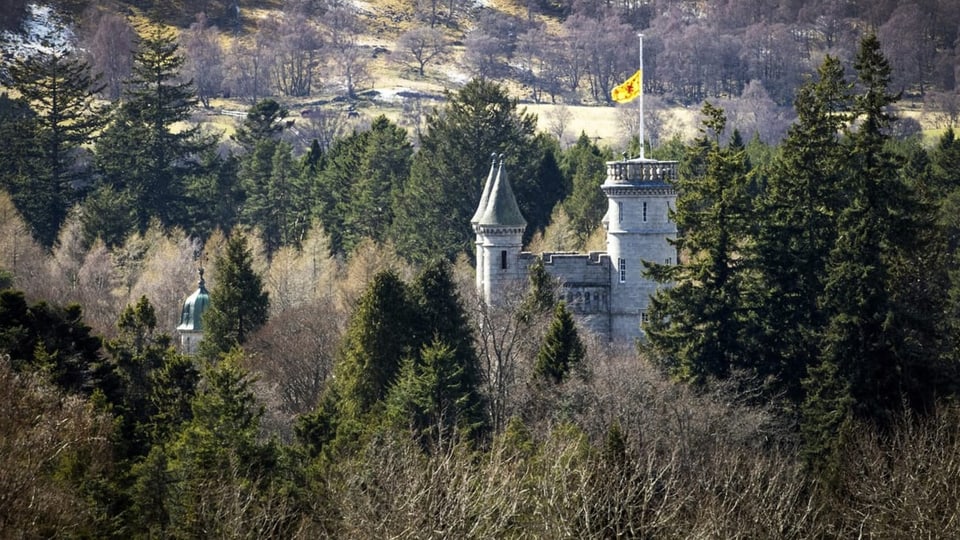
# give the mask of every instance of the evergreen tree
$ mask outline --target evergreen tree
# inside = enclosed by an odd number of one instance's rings
[[[348,248],[346,244],[348,237],[352,243],[360,238],[351,231],[346,230],[346,216],[352,212],[352,186],[357,180],[357,174],[363,162],[367,144],[370,134],[368,130],[335,140],[324,157],[324,166],[319,170],[316,180],[317,195],[314,211],[324,228],[330,235],[331,250],[335,253],[346,252]]]
[[[678,265],[649,264],[649,273],[657,282],[674,285],[660,290],[651,298],[651,318],[645,328],[649,351],[675,375],[684,380],[703,382],[708,377],[727,377],[733,367],[751,365],[748,357],[750,332],[742,297],[747,270],[741,265],[750,219],[745,157],[743,149],[721,148],[719,139],[726,122],[723,112],[708,103],[704,108],[704,135],[691,146],[678,182],[678,195],[674,217],[680,232],[675,244],[684,258]]]
[[[399,250],[413,260],[423,262],[439,254],[451,260],[460,252],[473,254],[470,222],[480,198],[483,180],[488,174],[490,153],[504,154],[518,199],[533,231],[546,224],[530,222],[532,216],[548,216],[556,201],[545,198],[527,198],[550,181],[557,183],[561,179],[538,178],[536,171],[541,165],[543,148],[537,146],[534,136],[536,121],[533,115],[517,110],[517,102],[509,98],[504,89],[494,83],[481,79],[475,79],[464,86],[458,93],[449,95],[444,108],[428,116],[426,133],[422,137],[420,150],[413,158],[410,176],[396,207],[393,235]],[[550,209],[531,211],[527,205],[543,206]],[[545,194],[557,193],[555,189],[542,189]]]
[[[334,369],[336,392],[338,399],[337,407],[339,414],[349,419],[358,420],[372,409],[385,398],[391,385],[395,382],[404,358],[410,357],[414,351],[413,322],[416,316],[406,286],[393,272],[386,271],[376,274],[360,298],[349,322],[338,356],[338,360]]]
[[[184,425],[166,450],[168,462],[167,473],[171,485],[163,509],[169,514],[172,536],[188,538],[207,536],[231,536],[231,530],[236,534],[235,524],[230,523],[221,515],[224,490],[234,496],[248,498],[247,507],[237,511],[236,519],[265,512],[261,505],[271,504],[270,486],[278,468],[278,452],[273,443],[262,443],[257,439],[264,410],[253,393],[253,379],[240,365],[242,358],[239,349],[222,356],[222,360],[205,368],[198,392],[192,403],[192,419]]]
[[[244,192],[237,178],[241,160],[232,155],[220,156],[216,149],[210,148],[201,154],[200,173],[191,178],[186,189],[187,204],[190,209],[186,230],[191,236],[206,238],[217,229],[229,231],[237,225],[243,204]]]
[[[113,405],[118,417],[120,439],[118,449],[120,456],[128,460],[137,460],[146,456],[153,445],[167,443],[165,436],[190,417],[182,411],[175,411],[169,400],[161,397],[170,394],[180,394],[188,400],[192,396],[197,380],[196,370],[190,365],[182,366],[183,360],[172,348],[170,335],[157,331],[156,311],[144,295],[136,304],[127,306],[116,321],[120,336],[104,344],[119,379],[120,389]],[[176,379],[170,380],[170,371],[176,372]]]
[[[204,137],[196,126],[185,129],[174,128],[174,124],[188,121],[196,99],[192,83],[180,81],[180,71],[184,62],[174,35],[158,26],[151,26],[142,38],[135,54],[132,78],[127,81],[123,101],[97,144],[97,164],[106,181],[116,190],[129,190],[136,205],[140,230],[144,231],[152,217],[157,217],[165,225],[181,225],[186,223],[189,210],[183,207],[185,186],[190,177],[200,173],[200,156],[216,143],[213,139]]]
[[[434,403],[434,414],[443,411],[443,422],[461,429],[462,433],[474,440],[483,435],[486,427],[483,399],[480,394],[481,375],[478,356],[474,347],[474,336],[466,313],[453,282],[449,263],[442,259],[435,259],[418,275],[411,288],[411,294],[419,323],[418,328],[414,329],[416,360],[412,375],[433,378],[428,386]]]
[[[477,386],[476,374],[470,375],[471,366],[458,362],[456,351],[438,339],[419,350],[417,361],[410,357],[404,362],[395,385],[391,387],[387,400],[387,413],[394,423],[411,429],[426,449],[439,449],[457,442],[459,437],[475,443],[486,430],[483,405]]]
[[[534,367],[534,376],[556,384],[562,383],[566,379],[572,370],[581,368],[586,356],[586,348],[579,336],[572,314],[566,307],[565,302],[560,301],[555,308],[553,321],[545,336],[537,355]]]
[[[277,140],[283,128],[282,119],[287,116],[288,111],[273,99],[264,99],[256,103],[248,110],[245,118],[232,138],[247,152],[252,151],[257,144],[265,140]]]
[[[607,199],[600,187],[606,179],[606,161],[611,157],[605,155],[585,133],[581,133],[577,143],[566,151],[562,158],[562,169],[571,182],[572,188],[570,195],[562,204],[570,217],[571,224],[581,246],[599,225],[607,210]]]
[[[18,133],[14,140],[29,141],[29,146],[21,146],[22,150],[28,151],[30,165],[28,173],[20,177],[21,182],[12,193],[18,208],[33,229],[38,240],[44,245],[51,246],[71,204],[77,199],[76,186],[87,172],[78,164],[83,161],[79,155],[92,136],[103,124],[104,108],[96,103],[96,95],[103,87],[96,76],[91,75],[89,64],[71,52],[53,49],[14,59],[9,69],[12,86],[35,114],[28,117],[20,116],[24,129]]]
[[[309,226],[308,212],[309,200],[305,187],[300,184],[302,177],[292,157],[292,148],[287,142],[260,139],[250,154],[242,160],[240,177],[247,195],[241,213],[242,222],[260,230],[268,251],[272,253],[284,245],[297,245]]]
[[[354,179],[350,186],[349,205],[343,208],[344,250],[348,253],[364,238],[369,238],[381,243],[387,239],[387,231],[392,223],[394,202],[410,172],[410,164],[413,152],[405,130],[382,116],[374,120],[364,141]]]
[[[789,130],[776,159],[770,168],[765,186],[757,201],[757,213],[762,216],[750,257],[758,272],[758,279],[749,282],[747,298],[758,314],[759,335],[756,367],[761,378],[773,377],[777,390],[784,391],[787,398],[795,403],[802,401],[801,381],[806,377],[807,367],[816,363],[825,318],[819,304],[824,288],[828,255],[835,242],[837,217],[844,200],[841,179],[845,154],[838,137],[847,117],[843,112],[849,105],[849,87],[843,78],[843,68],[838,60],[828,56],[818,70],[818,78],[803,85],[798,91],[794,105],[799,119]]]
[[[100,352],[102,341],[83,320],[82,308],[76,304],[60,307],[41,302],[31,305],[27,303],[22,292],[7,289],[0,291],[0,350],[9,355],[14,369],[41,373],[49,381],[65,391],[89,395],[99,389],[106,395],[109,401],[116,401],[117,380],[111,366],[102,359]]]
[[[224,251],[216,260],[216,272],[212,279],[213,285],[210,291],[210,305],[204,313],[204,337],[201,343],[201,353],[208,358],[213,358],[245,343],[250,335],[266,323],[268,315],[269,301],[268,293],[263,288],[262,278],[253,271],[252,264],[252,251],[248,248],[246,238],[241,232],[235,232],[230,238]]]
[[[850,202],[839,216],[837,241],[830,255],[823,304],[829,318],[823,342],[823,361],[837,365],[837,374],[849,383],[855,416],[889,425],[905,400],[914,407],[930,402],[926,359],[920,353],[932,337],[911,314],[904,303],[936,299],[900,297],[894,287],[899,265],[911,263],[911,243],[920,238],[915,205],[911,190],[899,178],[900,161],[884,147],[893,120],[888,107],[899,98],[886,92],[890,77],[890,66],[882,54],[876,36],[868,35],[863,39],[854,64],[861,88],[853,103],[858,122],[856,131],[849,135],[846,193]],[[924,308],[937,311],[935,305]]]

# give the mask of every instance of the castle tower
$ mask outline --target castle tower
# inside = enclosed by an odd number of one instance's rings
[[[521,262],[522,239],[526,226],[526,222],[521,213],[507,175],[502,154],[499,158],[499,166],[494,178],[495,158],[492,164],[477,211],[471,221],[476,234],[477,272],[477,289],[483,301],[489,305],[497,304],[503,296],[524,283],[528,269]]]
[[[677,173],[677,162],[638,158],[607,163],[607,178],[601,187],[608,199],[608,210],[603,222],[607,232],[607,252],[610,262],[610,333],[618,338],[635,338],[641,335],[641,324],[646,317],[651,295],[656,291],[657,283],[644,277],[643,261],[676,265],[677,250],[667,240],[676,238],[677,227],[669,218],[669,210],[675,205],[676,193],[672,183]]]
[[[180,323],[177,328],[181,338],[181,350],[186,354],[194,354],[203,336],[202,316],[209,304],[209,295],[205,287],[205,281],[203,275],[204,271],[201,265],[199,273],[198,289],[185,300],[182,310]]]

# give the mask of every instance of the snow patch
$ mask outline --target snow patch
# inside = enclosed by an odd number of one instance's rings
[[[7,31],[0,33],[0,42],[4,47],[4,55],[21,56],[30,56],[35,54],[67,51],[72,50],[75,37],[74,32],[66,23],[61,13],[51,6],[33,3],[27,6],[27,12],[23,25],[23,31],[19,33]]]

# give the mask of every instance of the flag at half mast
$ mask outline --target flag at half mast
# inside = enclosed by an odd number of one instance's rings
[[[633,75],[624,82],[612,89],[611,94],[613,101],[620,103],[628,103],[642,94],[642,69],[638,69]]]

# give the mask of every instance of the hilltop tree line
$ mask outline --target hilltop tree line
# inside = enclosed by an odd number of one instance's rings
[[[874,34],[863,38],[847,78],[842,61],[828,56],[794,99],[798,118],[781,146],[745,141],[718,106],[704,106],[702,135],[693,141],[673,140],[650,154],[681,161],[676,209],[678,265],[649,265],[650,275],[672,285],[657,293],[639,352],[583,336],[541,266],[504,306],[482,306],[472,290],[470,219],[493,153],[504,153],[535,245],[558,250],[594,243],[605,208],[599,187],[612,152],[583,137],[566,151],[494,83],[474,79],[429,116],[415,152],[406,132],[383,117],[326,147],[317,142],[299,157],[283,138],[282,105],[268,98],[252,105],[224,154],[186,115],[196,91],[177,74],[184,60],[172,35],[154,28],[143,36],[120,100],[105,111],[92,95],[101,87],[83,60],[55,51],[20,60],[10,71],[24,91],[2,101],[0,129],[18,143],[2,150],[5,195],[0,198],[0,393],[7,402],[0,442],[1,532],[30,531],[37,536],[233,537],[530,536],[778,536],[950,534],[957,526],[957,375],[956,211],[960,143],[948,129],[933,148],[893,136],[891,69]],[[168,333],[200,264],[207,268],[212,303],[199,356],[179,355]]]
[[[76,14],[83,48],[97,72],[103,72],[106,84],[101,94],[113,100],[120,96],[122,80],[130,75],[136,33],[123,14],[132,9],[183,28],[183,42],[187,55],[186,74],[195,81],[198,97],[206,107],[213,96],[227,95],[254,103],[269,95],[304,97],[333,92],[355,98],[375,82],[370,67],[382,57],[399,66],[404,76],[423,78],[431,65],[456,59],[475,77],[513,80],[522,85],[526,97],[535,101],[609,103],[609,90],[639,67],[636,33],[645,34],[644,82],[647,93],[689,106],[709,99],[745,97],[765,100],[770,107],[788,108],[795,90],[828,54],[850,64],[864,29],[878,34],[893,69],[891,87],[925,100],[931,111],[944,112],[954,122],[957,116],[957,44],[960,16],[948,0],[908,2],[704,2],[527,2],[520,13],[441,2],[411,2],[388,8],[376,15],[334,1],[287,1],[275,17],[254,18],[254,6],[220,0],[171,4],[146,1],[119,2],[111,10],[76,2],[64,6]],[[390,40],[373,47],[360,38],[365,35],[388,35]],[[23,12],[16,8],[11,13],[15,19]]]

